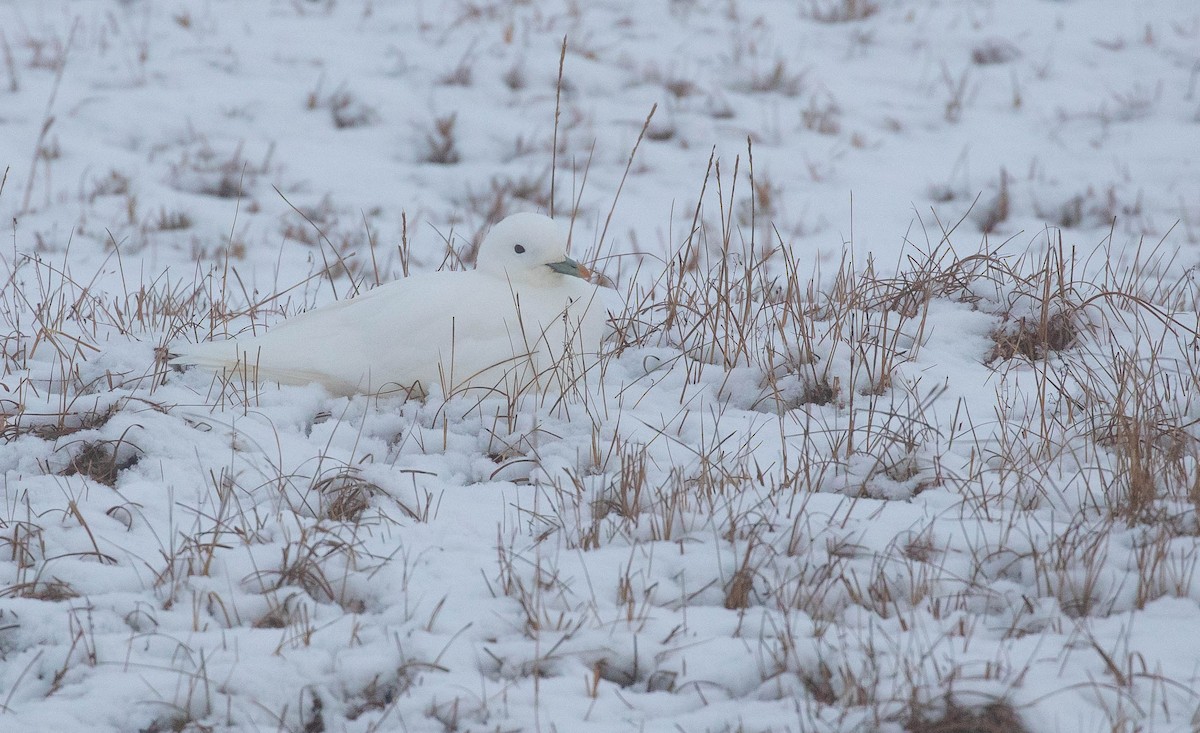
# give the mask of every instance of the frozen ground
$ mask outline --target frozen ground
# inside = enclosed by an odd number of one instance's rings
[[[1200,366],[1195,269],[1200,251],[1200,8],[1192,1],[677,0],[672,2],[0,1],[0,210],[12,241],[3,251],[4,376],[0,381],[0,731],[585,731],[1193,731],[1200,727]],[[613,353],[586,385],[558,400],[529,395],[372,400],[167,371],[155,348],[244,330],[412,272],[469,262],[480,233],[506,212],[551,208],[574,221],[572,249],[627,296]]]

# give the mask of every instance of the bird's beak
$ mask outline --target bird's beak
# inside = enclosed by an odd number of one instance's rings
[[[570,258],[566,258],[559,262],[549,263],[548,267],[556,272],[566,275],[579,277],[586,280],[590,278],[592,273],[589,269]]]

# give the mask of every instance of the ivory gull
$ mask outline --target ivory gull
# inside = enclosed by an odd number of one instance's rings
[[[251,379],[290,384],[319,383],[337,395],[398,391],[423,394],[436,384],[447,394],[465,389],[534,390],[546,392],[565,389],[595,360],[607,327],[607,303],[616,293],[590,284],[588,269],[566,256],[564,231],[551,218],[531,213],[516,213],[492,227],[478,250],[476,270],[426,273],[386,284],[353,298],[336,302],[288,319],[261,335],[214,342],[172,345],[171,364],[242,373]]]

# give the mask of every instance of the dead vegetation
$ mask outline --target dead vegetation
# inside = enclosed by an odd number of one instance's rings
[[[108,235],[105,266],[85,272],[56,235],[15,223],[0,301],[0,447],[5,448],[0,534],[0,658],[11,663],[0,699],[0,727],[44,702],[69,704],[89,689],[144,690],[132,728],[156,732],[243,728],[309,731],[425,726],[441,730],[569,729],[564,719],[617,728],[666,710],[696,710],[698,728],[1024,733],[1064,699],[1106,731],[1187,726],[1197,713],[1195,672],[1160,656],[1144,639],[1154,617],[1185,618],[1200,578],[1200,381],[1194,272],[1176,279],[1168,248],[1200,224],[1192,198],[1178,200],[1182,226],[1153,257],[1131,252],[1127,235],[1164,230],[1161,206],[1143,197],[1134,166],[1100,185],[1025,166],[961,172],[929,194],[958,221],[921,211],[898,263],[865,259],[853,227],[796,211],[795,177],[724,148],[670,194],[682,206],[637,226],[661,228],[661,241],[642,242],[619,231],[632,213],[588,209],[580,150],[610,132],[611,117],[586,111],[608,49],[583,32],[587,6],[467,0],[448,4],[454,23],[441,29],[430,6],[416,31],[443,47],[477,35],[480,51],[418,58],[414,49],[389,44],[386,62],[424,72],[443,108],[393,142],[423,176],[462,179],[453,190],[430,187],[460,219],[416,204],[397,222],[323,195],[323,177],[250,235],[236,215],[213,237],[213,211],[264,209],[282,169],[269,145],[189,131],[150,151],[184,203],[157,200],[135,165],[105,163],[62,185],[79,145],[48,115],[34,145],[25,213],[44,192],[87,204],[93,238],[103,208],[127,229]],[[469,266],[477,233],[514,210],[574,212],[574,242],[627,297],[612,351],[588,374],[554,374],[554,397],[503,389],[482,398],[438,392],[340,400],[259,383],[250,368],[211,381],[166,368],[169,343],[256,330],[418,268]],[[740,26],[720,63],[629,62],[630,92],[663,96],[665,114],[641,128],[656,156],[679,155],[710,125],[780,149],[791,135],[828,152],[786,161],[813,182],[842,186],[860,150],[1011,110],[1045,78],[1073,67],[972,31],[971,39],[897,4],[856,0],[805,0],[786,10],[809,33],[833,37],[849,68],[875,43],[895,49],[888,23],[955,40],[938,78],[936,45],[916,37],[912,56],[929,57],[926,124],[821,83],[810,45],[777,49],[748,3],[708,4]],[[290,98],[309,126],[350,141],[397,114],[367,80]],[[1083,116],[1100,127],[1099,150],[1113,126],[1191,114],[1192,88],[1150,81],[1103,91]],[[3,28],[0,55],[12,95],[64,70],[69,35]],[[555,127],[484,130],[463,99],[490,86],[502,105],[556,104]],[[565,28],[593,70],[574,86],[525,56],[523,37]],[[1169,52],[1163,34],[1193,39],[1194,27],[1151,27],[1095,44],[1102,53]],[[169,30],[205,47],[216,21],[199,7],[173,13]],[[279,258],[308,258],[310,271],[284,283],[265,257],[239,259],[281,242]],[[326,0],[275,5],[270,12],[324,21],[350,4]],[[126,7],[86,31],[105,45],[136,29]],[[704,3],[670,2],[669,15],[707,29]],[[130,255],[158,246],[171,273],[149,272]],[[1063,111],[1047,132],[1074,144],[1076,113]],[[350,9],[363,29],[387,8],[368,1]],[[784,711],[760,722],[741,712],[759,701]],[[135,48],[112,63],[147,77]],[[194,270],[167,258],[174,245],[198,259]],[[478,174],[489,134],[497,170]],[[828,226],[819,253],[805,235]],[[1014,235],[1033,216],[1049,228]]]
[[[453,113],[434,119],[432,126],[432,130],[424,134],[425,151],[419,159],[423,162],[441,165],[451,165],[460,162],[461,156],[458,150],[455,130],[457,119],[457,113]]]
[[[121,562],[100,541],[148,531],[143,504],[119,496],[157,462],[184,459],[146,454],[128,412],[189,436],[223,459],[177,507],[185,515],[144,562],[157,605],[128,623],[150,629],[152,614],[190,607],[197,618],[227,634],[270,634],[277,655],[317,645],[331,626],[360,644],[361,625],[336,621],[372,610],[375,574],[395,584],[414,632],[430,634],[454,600],[409,597],[408,583],[430,560],[430,545],[410,555],[407,529],[437,522],[439,475],[417,467],[431,456],[452,455],[480,497],[500,483],[520,488],[494,538],[495,562],[482,579],[519,641],[480,639],[483,678],[514,686],[584,669],[586,695],[704,695],[706,680],[688,667],[689,637],[645,631],[698,608],[760,619],[731,636],[753,651],[756,695],[793,695],[814,710],[832,709],[847,726],[866,720],[914,731],[1024,730],[1016,707],[1007,702],[895,705],[977,673],[964,662],[930,667],[928,656],[977,632],[977,615],[1009,641],[1143,608],[1160,598],[1191,598],[1195,570],[1200,451],[1194,418],[1200,386],[1195,347],[1194,284],[1154,282],[1117,268],[1096,273],[1051,230],[1014,256],[982,239],[974,249],[958,243],[970,213],[927,234],[894,270],[846,256],[819,272],[768,225],[779,193],[748,157],[711,161],[688,233],[660,270],[617,279],[629,307],[615,318],[616,344],[593,373],[556,376],[564,387],[552,401],[529,392],[485,396],[437,395],[343,404],[347,413],[280,427],[262,418],[279,402],[246,371],[213,382],[200,415],[159,402],[159,390],[180,389],[150,345],[260,325],[286,308],[277,294],[249,296],[230,274],[211,272],[192,283],[151,282],[102,298],[66,267],[29,258],[10,271],[0,310],[6,320],[3,440],[40,453],[45,478],[63,482],[64,506],[52,514],[81,531],[80,561],[111,568]],[[14,500],[0,519],[0,555],[15,569],[0,595],[24,601],[68,606],[86,593],[47,546],[48,520]],[[356,685],[312,693],[305,720],[326,720],[330,709],[311,702],[339,696],[348,720],[387,714],[448,668],[431,655],[403,660]],[[339,211],[329,200],[295,208],[296,240],[348,258],[369,243],[335,241]],[[466,203],[483,220],[547,195],[545,178],[497,179]],[[928,492],[952,518],[893,531],[875,523],[892,506],[917,505]],[[431,718],[450,725],[486,718],[477,701],[461,695],[422,703]],[[872,623],[908,632],[936,626],[936,638],[908,652],[881,654]],[[109,342],[140,339],[146,368],[119,373],[95,364]],[[668,580],[655,555],[688,556],[688,587],[664,594]],[[965,386],[934,376],[947,353],[960,357],[978,384]],[[982,673],[988,684],[1016,685],[1028,669],[997,665]],[[368,276],[359,265],[315,274],[325,288]],[[944,520],[988,529],[976,535],[947,537]],[[1114,649],[1095,649],[1125,676]],[[1019,598],[993,590],[1021,579]],[[652,411],[629,407],[665,395]],[[961,322],[970,330],[946,336],[939,331]]]
[[[250,198],[255,192],[258,180],[272,172],[274,145],[268,146],[261,159],[256,162],[244,158],[244,144],[239,142],[230,149],[221,150],[211,145],[205,137],[196,135],[170,167],[169,184],[177,190],[225,199]]]
[[[375,497],[385,493],[379,486],[362,478],[358,471],[348,468],[335,471],[314,482],[313,489],[320,498],[320,508],[317,516],[340,522],[354,522],[360,519]]]
[[[308,94],[304,105],[309,111],[322,109],[328,111],[333,126],[338,130],[370,126],[379,123],[380,115],[375,107],[364,102],[343,83],[326,95],[322,90],[323,77]]]
[[[977,708],[967,708],[947,699],[943,710],[938,711],[928,710],[918,711],[904,723],[904,730],[910,733],[1025,733],[1029,730],[1022,724],[1021,719],[1012,705],[1002,701],[993,702]]]
[[[122,445],[120,441],[96,441],[86,443],[72,457],[66,469],[60,473],[65,476],[82,475],[98,483],[111,487],[115,486],[119,472],[136,464],[138,457],[136,453],[122,456]]]
[[[818,22],[827,23],[843,23],[864,20],[876,14],[879,10],[879,4],[871,0],[810,0],[807,6],[803,11],[806,16]]]

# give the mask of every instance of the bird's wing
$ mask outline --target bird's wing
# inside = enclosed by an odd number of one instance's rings
[[[582,344],[600,343],[605,313],[603,305],[595,301],[596,287],[571,277],[561,287],[529,288],[518,294],[507,280],[475,271],[416,276],[377,288],[368,293],[293,317],[259,336],[228,341],[186,345],[177,348],[176,364],[192,364],[216,371],[238,369],[252,379],[292,383],[321,383],[337,393],[351,393],[410,388],[417,382],[426,390],[437,383],[447,390],[466,385],[489,387],[544,369],[564,353],[564,341],[571,341],[571,353],[580,353]],[[587,306],[586,323],[567,323],[582,316],[581,306]],[[566,311],[569,298],[577,303]]]

